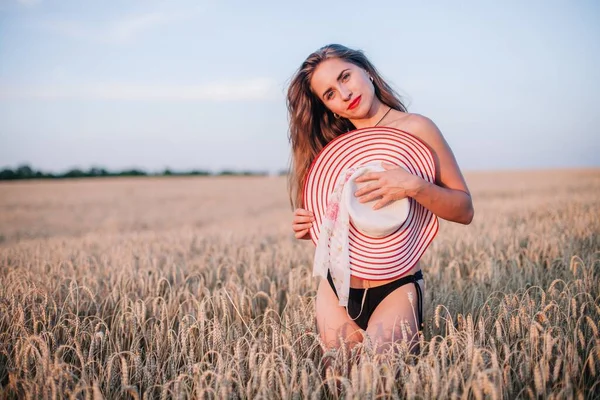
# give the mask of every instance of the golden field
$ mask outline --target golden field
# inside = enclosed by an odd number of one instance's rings
[[[468,227],[441,220],[440,232],[422,259],[426,285],[425,302],[426,327],[417,357],[398,344],[395,354],[376,355],[368,340],[351,352],[322,351],[314,320],[314,298],[318,282],[311,270],[314,247],[309,241],[296,241],[291,230],[291,214],[284,177],[123,178],[0,183],[0,398],[243,398],[427,398],[513,399],[518,398],[598,398],[600,391],[600,169],[465,173],[475,206],[475,218]]]

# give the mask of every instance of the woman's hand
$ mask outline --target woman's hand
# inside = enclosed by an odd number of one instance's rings
[[[402,199],[410,196],[424,181],[423,179],[406,171],[405,169],[389,163],[382,162],[382,167],[386,170],[379,172],[368,172],[353,180],[357,183],[367,182],[371,181],[371,183],[365,185],[354,193],[361,203],[367,202],[380,198],[382,199],[373,205],[373,209],[378,209],[383,207],[393,201]]]
[[[292,224],[296,239],[310,239],[309,229],[312,227],[312,223],[315,219],[313,213],[307,210],[301,208],[297,208],[294,212],[294,216]]]

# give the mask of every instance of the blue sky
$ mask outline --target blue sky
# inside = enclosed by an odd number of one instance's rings
[[[278,171],[288,166],[289,154],[285,93],[290,77],[309,53],[330,42],[362,49],[408,104],[409,111],[427,115],[438,125],[451,146],[463,170],[600,166],[600,5],[594,1],[454,1],[304,2],[148,1],[0,0],[0,167],[14,167],[22,162],[47,171],[62,171],[74,167],[104,166],[110,169],[137,167],[148,170],[204,168],[216,171],[226,168]]]

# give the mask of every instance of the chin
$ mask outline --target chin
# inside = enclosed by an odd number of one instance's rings
[[[372,105],[372,101],[368,101],[368,105],[364,100],[361,100],[361,104],[359,104],[358,108],[356,108],[352,110],[347,110],[344,112],[348,114],[346,118],[351,119],[363,119],[367,118]]]
[[[363,119],[363,118],[367,118],[372,107],[373,103],[371,99],[370,98],[368,102],[360,102],[363,103],[359,105],[359,109],[354,111],[358,111],[358,116],[356,117]]]
[[[354,119],[363,119],[367,118],[369,113],[370,107],[365,107],[365,109],[363,110],[356,110],[361,112],[354,114]]]

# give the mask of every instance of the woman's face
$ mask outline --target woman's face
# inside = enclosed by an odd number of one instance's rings
[[[338,58],[331,58],[320,63],[315,69],[310,83],[313,93],[320,98],[327,108],[341,117],[347,118],[351,120],[364,118],[368,115],[373,103],[374,93],[374,87],[367,72],[363,69],[351,63]]]

